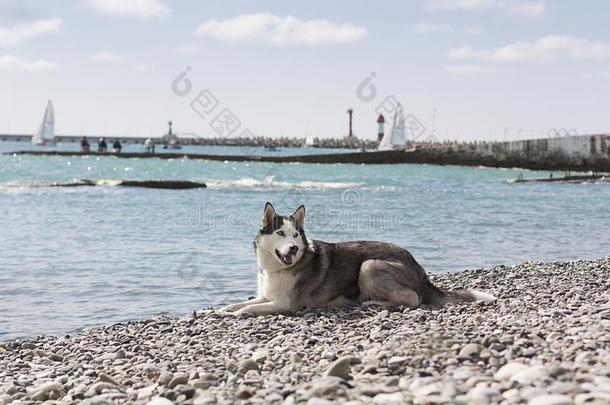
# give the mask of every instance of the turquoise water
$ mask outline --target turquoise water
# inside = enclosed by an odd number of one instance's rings
[[[330,241],[369,239],[392,241],[409,249],[428,271],[435,272],[517,263],[527,259],[556,260],[601,257],[609,254],[610,184],[509,183],[521,173],[526,177],[546,177],[548,173],[480,168],[421,165],[325,165],[221,162],[103,157],[41,157],[0,154],[0,340],[42,334],[70,334],[85,326],[146,317],[158,313],[185,314],[206,306],[215,306],[242,299],[255,293],[255,261],[251,245],[265,201],[272,201],[280,213],[290,213],[301,203],[307,207],[306,231],[309,237]],[[68,188],[31,187],[53,181],[69,181],[80,179],[183,179],[203,181],[210,185],[206,189],[178,191],[124,188],[111,186]],[[0,143],[0,151],[11,151],[29,144]],[[312,153],[305,149],[282,149],[279,154]],[[217,148],[218,153],[238,153],[240,148]]]

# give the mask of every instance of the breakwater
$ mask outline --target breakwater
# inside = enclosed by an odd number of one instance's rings
[[[587,171],[602,172],[610,172],[610,135],[587,135],[547,139],[501,142],[450,143],[444,144],[420,144],[407,151],[374,151],[341,153],[276,156],[256,155],[230,155],[183,153],[123,153],[119,154],[92,152],[86,154],[99,156],[115,156],[123,158],[155,158],[174,159],[181,158],[236,162],[253,161],[282,163],[357,164],[428,164],[503,167],[516,167],[534,170]],[[14,153],[47,156],[82,156],[86,153],[67,151],[22,151]]]
[[[520,167],[529,169],[550,170],[596,171],[610,172],[610,134],[599,134],[514,141],[500,142],[455,143],[448,145],[425,147],[421,151],[427,160],[439,160],[448,164],[469,165],[478,165],[498,167]]]
[[[180,145],[213,146],[261,147],[286,148],[295,148],[305,146],[305,138],[291,137],[265,137],[261,136],[247,137],[205,137],[181,136],[175,138],[176,143]],[[315,147],[319,148],[342,149],[358,149],[362,147],[369,149],[376,149],[378,145],[378,140],[364,139],[353,137],[343,137],[341,138],[314,138]],[[95,144],[99,138],[105,137],[107,141],[117,139],[123,144],[143,144],[148,137],[139,137],[119,135],[86,135],[90,142]],[[0,134],[0,141],[30,142],[32,134]],[[55,135],[55,141],[65,143],[79,143],[82,135]],[[158,146],[165,143],[164,137],[150,137]]]

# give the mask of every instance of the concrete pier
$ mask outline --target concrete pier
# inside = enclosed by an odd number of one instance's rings
[[[416,149],[407,151],[379,151],[289,156],[199,154],[187,153],[123,153],[119,154],[91,152],[87,155],[102,156],[116,156],[120,158],[150,158],[177,159],[181,158],[236,162],[253,161],[282,163],[291,162],[328,164],[405,164],[403,163],[478,166],[520,168],[538,170],[583,171],[610,172],[610,135],[604,134],[518,141],[463,143],[446,145],[442,144],[420,144]],[[23,151],[14,153],[44,156],[83,156],[83,152],[55,151]]]

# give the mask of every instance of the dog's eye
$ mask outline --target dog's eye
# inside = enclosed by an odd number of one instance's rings
[[[295,237],[295,238],[299,236],[299,233],[298,232],[294,234],[293,237]]]
[[[285,235],[284,231],[281,231],[281,230],[276,233],[276,234],[280,236],[285,236]]]

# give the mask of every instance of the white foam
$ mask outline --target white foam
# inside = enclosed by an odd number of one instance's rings
[[[366,183],[346,182],[328,182],[310,181],[292,182],[275,180],[274,176],[268,176],[261,180],[247,177],[234,180],[203,180],[209,188],[213,188],[224,189],[228,188],[255,189],[339,189],[362,188]],[[56,184],[78,184],[81,180],[75,180],[71,181],[61,181],[57,182],[45,181],[16,181],[0,183],[0,190],[11,190],[50,187]],[[120,184],[122,180],[116,179],[96,179],[91,181],[98,186],[116,186]]]
[[[118,186],[121,182],[121,180],[111,179],[102,179],[98,180],[94,180],[94,183],[99,186]]]
[[[214,179],[205,181],[206,185],[211,188],[244,188],[267,189],[345,189],[362,187],[365,183],[343,182],[324,182],[312,181],[290,182],[275,180],[274,176],[268,176],[261,180],[250,178],[243,178],[236,180],[214,180]]]

